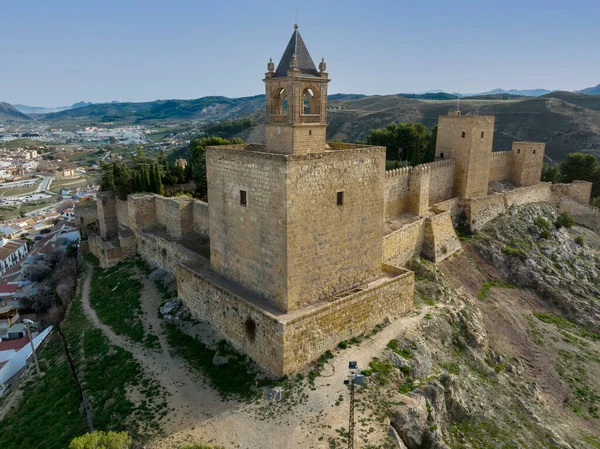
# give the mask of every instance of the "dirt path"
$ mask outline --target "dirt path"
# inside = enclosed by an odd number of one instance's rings
[[[314,391],[306,387],[303,392],[309,396],[304,403],[285,409],[278,410],[274,417],[264,419],[265,403],[245,405],[233,410],[229,410],[191,428],[176,433],[152,446],[157,449],[169,449],[182,447],[187,444],[202,443],[222,445],[227,448],[268,449],[297,448],[311,448],[326,449],[330,447],[328,438],[338,436],[335,430],[343,427],[348,430],[348,421],[349,393],[344,381],[348,375],[348,364],[350,360],[357,361],[360,368],[366,368],[373,357],[383,351],[390,340],[394,339],[408,328],[419,323],[423,315],[428,310],[424,309],[418,314],[414,314],[397,320],[361,344],[339,352],[324,369],[321,377],[316,378]],[[377,427],[376,431],[370,435],[371,442],[380,443],[387,429],[387,425],[381,426],[371,422],[372,427]],[[366,419],[371,412],[364,414],[356,409],[355,420],[359,432],[361,419]],[[339,396],[343,396],[343,401],[336,406]]]
[[[193,373],[185,361],[171,354],[157,314],[157,308],[161,298],[152,281],[145,278],[142,293],[142,301],[144,313],[144,324],[146,328],[152,327],[152,332],[158,336],[161,346],[161,352],[147,349],[123,336],[116,335],[111,328],[100,321],[90,302],[90,287],[93,267],[88,263],[85,281],[83,286],[82,303],[85,314],[96,327],[100,328],[112,344],[120,347],[132,353],[134,357],[141,365],[146,374],[157,380],[167,390],[169,407],[175,410],[168,414],[161,424],[162,430],[168,433],[193,426],[212,417],[216,414],[222,413],[233,408],[236,404],[223,402],[217,393],[205,384],[200,376]]]

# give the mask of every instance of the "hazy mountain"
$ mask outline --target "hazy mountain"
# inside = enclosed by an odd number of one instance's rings
[[[544,95],[553,92],[546,89],[537,88],[539,89],[526,89],[522,90],[516,89],[505,90],[501,88],[497,88],[486,92],[475,93],[459,94],[454,94],[464,97],[480,96],[493,95],[504,94],[521,96],[536,97]]]
[[[193,100],[159,100],[151,102],[132,103],[128,102],[117,102],[87,105],[79,108],[70,109],[54,113],[46,114],[43,119],[53,121],[64,121],[93,122],[97,123],[108,122],[126,124],[143,123],[155,121],[206,120],[221,120],[234,117],[245,116],[259,109],[264,107],[264,94],[252,97],[232,98],[217,96],[204,97]]]
[[[600,84],[598,84],[598,85],[594,87],[590,87],[576,92],[589,95],[600,95]]]
[[[492,99],[486,100],[463,99],[460,103],[462,115],[492,115],[496,117],[494,143],[494,150],[509,150],[513,141],[538,141],[547,143],[547,153],[552,159],[562,160],[567,153],[575,151],[588,151],[600,155],[600,97],[560,92],[555,98],[552,93],[542,97],[528,97],[505,100]],[[330,101],[328,137],[332,139],[351,141],[365,141],[371,129],[383,127],[391,123],[411,122],[420,122],[429,127],[436,126],[439,115],[445,115],[457,106],[456,100],[436,101],[425,101],[393,96],[367,97],[352,101]]]
[[[10,104],[4,102],[0,102],[0,120],[16,120],[20,121],[25,120],[31,120],[31,117],[23,113]]]
[[[16,109],[25,114],[46,114],[50,113],[59,112],[65,110],[87,106],[93,103],[81,101],[70,106],[65,106],[50,108],[33,106],[18,104],[13,105]]]

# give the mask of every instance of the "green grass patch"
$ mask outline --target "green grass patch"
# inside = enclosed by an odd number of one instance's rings
[[[137,343],[141,343],[150,348],[155,348],[158,342],[158,338],[146,334],[142,321],[141,293],[143,286],[141,281],[136,278],[137,272],[135,262],[129,262],[120,263],[108,269],[96,267],[92,278],[90,301],[100,320],[111,327],[116,334],[127,336]]]
[[[515,286],[510,284],[499,281],[490,281],[484,283],[478,293],[478,299],[482,300],[486,299],[489,295],[490,289],[494,287],[503,288],[516,288]]]
[[[370,370],[369,368],[370,374],[378,384],[383,385],[387,384],[390,377],[396,369],[394,365],[387,361],[382,361],[375,357],[369,363]]]
[[[235,399],[250,402],[260,397],[261,390],[256,387],[270,385],[273,381],[263,378],[260,373],[253,365],[248,357],[235,351],[226,341],[219,342],[217,350],[210,348],[202,342],[180,330],[177,326],[171,323],[165,323],[168,344],[193,367],[203,372],[206,376],[211,386],[225,399]],[[226,363],[215,365],[213,360],[218,350],[220,356],[229,359]]]
[[[112,346],[99,329],[93,328],[84,315],[81,300],[78,296],[73,302],[63,328],[82,385],[91,405],[94,427],[98,430],[128,431],[135,439],[141,440],[152,435],[147,430],[141,431],[141,425],[157,428],[151,424],[159,409],[164,409],[166,404],[162,396],[162,390],[158,383],[144,378],[141,368],[130,353],[117,346]],[[24,394],[20,403],[0,424],[0,446],[4,449],[65,449],[71,440],[87,431],[85,414],[58,335],[54,332],[40,356],[42,377],[28,379],[23,386]],[[126,392],[135,386],[145,398],[144,404],[138,407],[128,399]]]
[[[579,416],[585,419],[600,419],[600,395],[589,383],[588,374],[584,357],[578,354],[565,351],[560,351],[560,358],[557,362],[556,367],[556,371],[563,380],[569,384],[571,391],[571,397],[568,403],[569,408]]]
[[[522,260],[526,260],[526,255],[524,251],[522,249],[512,246],[508,245],[503,249],[503,253],[506,255],[516,257]]]
[[[536,312],[532,314],[539,320],[545,323],[554,324],[561,332],[565,336],[565,332],[571,333],[580,337],[589,339],[595,341],[600,341],[600,335],[590,331],[564,318],[555,315]]]
[[[406,359],[412,359],[413,357],[413,353],[411,349],[407,348],[400,347],[398,341],[394,339],[389,342],[388,341],[387,347],[395,353]]]

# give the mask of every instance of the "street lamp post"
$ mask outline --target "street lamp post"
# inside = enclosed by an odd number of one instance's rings
[[[22,320],[24,321],[31,347],[32,353],[35,363],[37,374],[40,376],[41,372],[34,345],[29,326],[34,324],[32,320],[26,319]]]
[[[364,375],[358,373],[358,363],[355,361],[350,361],[348,367],[350,372],[349,379],[344,380],[344,383],[350,386],[350,401],[349,418],[348,441],[348,449],[354,449],[354,401],[355,385],[364,385]]]

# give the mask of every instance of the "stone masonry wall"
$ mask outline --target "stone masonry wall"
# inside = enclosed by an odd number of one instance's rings
[[[232,148],[208,147],[206,153],[206,159],[208,179],[208,204],[210,224],[211,268],[223,277],[234,280],[249,290],[263,297],[283,310],[287,308],[287,237],[286,230],[287,216],[286,212],[287,202],[286,194],[287,156]],[[241,204],[241,191],[246,191],[247,206]]]
[[[462,246],[454,229],[451,217],[450,210],[427,218],[425,222],[425,233],[422,254],[428,259],[436,263],[440,263],[454,254],[462,250]]]
[[[500,152],[492,152],[490,163],[490,167],[489,182],[496,181],[512,180],[512,159],[513,155],[512,151],[502,151]]]
[[[388,220],[399,215],[408,210],[408,199],[410,172],[411,167],[406,167],[393,170],[386,171],[384,187],[384,220]]]
[[[591,182],[581,181],[573,181],[572,183],[566,184],[554,184],[552,187],[553,192],[570,197],[574,200],[582,204],[587,205],[590,203],[591,194],[593,185]]]
[[[197,200],[194,200],[192,204],[193,231],[207,238],[208,240],[209,234],[209,212],[208,203]]]
[[[383,190],[385,167],[385,147],[366,147],[303,155],[289,156],[286,199],[287,207],[287,267],[288,290],[287,310],[293,310],[329,297],[363,283],[380,274],[382,257],[383,212]],[[341,191],[343,196],[343,205],[337,205],[337,195]]]
[[[179,296],[196,318],[210,322],[237,349],[247,354],[259,364],[279,376],[302,368],[318,358],[325,351],[335,348],[339,342],[371,330],[378,324],[398,317],[411,311],[413,306],[414,273],[396,269],[396,277],[382,282],[376,286],[323,305],[309,312],[290,317],[283,315],[277,317],[254,304],[243,299],[215,282],[204,274],[195,272],[186,265],[179,265],[177,275]]]
[[[248,355],[260,365],[279,375],[283,374],[283,325],[272,315],[254,304],[244,300],[181,263],[177,268],[177,280],[178,296],[184,303],[195,317],[209,323],[237,349]],[[247,323],[252,323],[255,330],[252,340],[246,331]]]
[[[128,202],[125,200],[121,200],[117,198],[116,201],[116,209],[118,224],[121,226],[130,227],[129,223],[129,219]]]
[[[567,196],[559,196],[556,202],[558,212],[565,212],[569,213],[577,224],[584,225],[598,233],[600,233],[600,209],[595,207],[583,204]]]
[[[405,212],[409,212],[421,215],[425,214],[430,205],[452,198],[455,165],[453,160],[443,160],[412,167],[407,167],[386,171],[384,187],[384,220],[389,220]]]
[[[87,228],[88,225],[96,223],[98,219],[98,211],[96,202],[87,202],[83,204],[79,203],[75,205],[75,222],[83,237],[87,236],[88,233]]]
[[[128,203],[129,223],[131,228],[137,231],[142,231],[158,225],[154,195],[150,194],[130,194],[128,197]]]
[[[513,172],[512,181],[519,186],[529,186],[534,185],[540,182],[545,150],[545,144],[537,142],[513,142],[512,146],[513,160]]]
[[[318,359],[324,352],[335,348],[339,342],[370,331],[378,324],[395,319],[413,310],[414,284],[414,273],[403,270],[398,270],[398,276],[377,286],[346,297],[286,322],[284,327],[283,372],[290,373],[302,368],[312,361]]]
[[[431,165],[431,176],[429,192],[429,206],[452,198],[455,164],[453,160],[446,160],[444,161],[438,161],[427,165]]]
[[[99,232],[103,239],[110,239],[115,237],[118,231],[118,223],[116,205],[116,197],[114,192],[98,192],[97,199],[97,206],[99,225]]]
[[[384,236],[383,239],[383,259],[384,263],[397,266],[405,266],[407,262],[421,254],[425,235],[425,217],[406,225],[400,229]]]
[[[542,183],[532,186],[519,188],[512,190],[483,197],[463,199],[467,216],[468,223],[472,231],[479,230],[489,222],[498,216],[508,211],[509,208],[514,205],[521,205],[539,202],[552,202],[551,184],[547,183]]]
[[[177,268],[178,264],[193,260],[204,260],[200,255],[176,243],[161,237],[154,234],[140,232],[136,234],[137,240],[137,252],[144,260],[152,265],[157,266],[173,274],[177,273]]]

